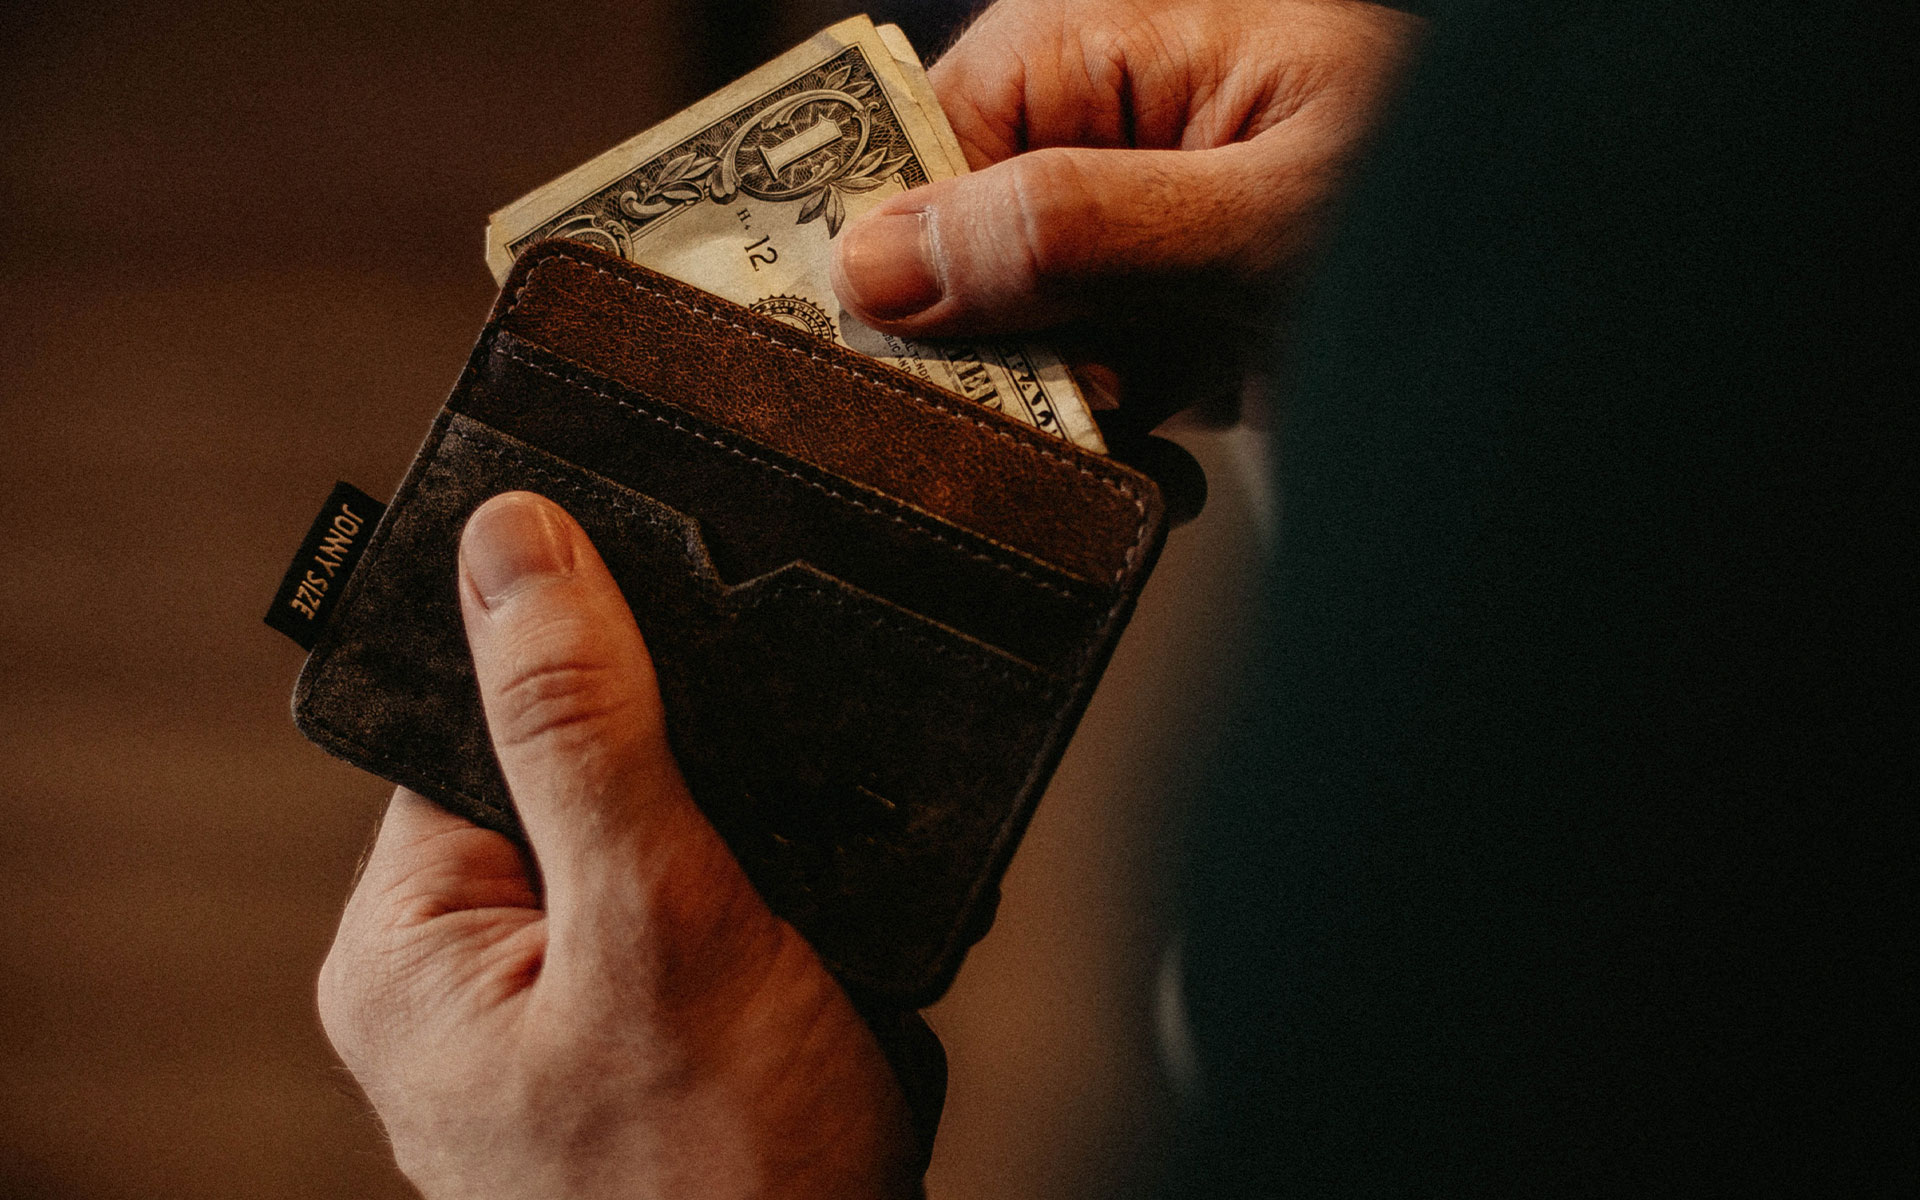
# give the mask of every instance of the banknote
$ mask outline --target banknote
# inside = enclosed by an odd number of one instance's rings
[[[1041,345],[987,340],[918,342],[875,331],[841,309],[828,278],[832,243],[847,224],[892,194],[967,171],[966,160],[911,46],[898,29],[858,17],[843,21],[740,80],[491,215],[487,236],[487,265],[502,282],[520,251],[544,238],[563,237],[590,243],[806,331],[891,364],[953,392],[1094,451],[1106,450],[1085,402],[1064,363]]]

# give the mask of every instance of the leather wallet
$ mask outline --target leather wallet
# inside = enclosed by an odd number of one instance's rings
[[[455,592],[457,545],[465,519],[488,496],[518,488],[550,496],[585,527],[629,601],[655,661],[673,745],[694,795],[772,908],[798,928],[850,990],[906,1007],[935,999],[991,920],[1001,875],[1157,557],[1166,523],[1160,492],[1150,478],[811,335],[589,247],[556,240],[520,258],[466,367],[313,646],[294,693],[297,724],[327,751],[423,794],[482,825],[520,837],[510,797],[489,744]]]

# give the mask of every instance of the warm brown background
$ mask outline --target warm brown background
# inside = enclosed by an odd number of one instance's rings
[[[353,0],[296,8],[222,0],[8,6],[0,20],[0,212],[0,781],[0,954],[0,1198],[403,1197],[374,1122],[323,1042],[310,990],[355,858],[388,789],[304,744],[285,715],[300,652],[259,622],[286,558],[336,477],[387,495],[456,370],[492,296],[480,249],[484,215],[858,6],[822,0],[776,6],[647,0],[397,6]],[[954,1085],[932,1179],[935,1197],[1059,1198],[1125,1195],[1165,1135],[1172,1095],[1153,1059],[1150,993],[1162,949],[1171,824],[1159,783],[1205,710],[1242,580],[1237,564],[1258,522],[1230,468],[1246,436],[1197,433],[1189,441],[1215,469],[1215,499],[1200,523],[1180,532],[1010,877],[1001,920],[934,1017],[954,1060]],[[871,5],[931,47],[950,5]]]

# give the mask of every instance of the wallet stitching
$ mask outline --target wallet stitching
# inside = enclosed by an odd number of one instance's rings
[[[908,622],[882,614],[867,614],[866,621],[876,628],[888,628],[933,651],[964,662],[991,673],[1022,690],[1050,693],[1054,690],[1042,681],[1019,674],[1011,664],[975,650],[942,644]],[[602,504],[641,520],[651,515],[621,499],[585,485],[530,459],[509,447],[494,445],[451,425],[446,433],[472,446],[476,451],[515,465],[598,504]],[[797,591],[809,592],[840,608],[850,607],[847,598],[804,580],[786,580],[768,587],[765,594],[770,597]],[[1034,674],[1046,674],[1040,668],[1025,664]],[[723,609],[731,619],[738,616],[736,610]]]
[[[1085,602],[1076,592],[1041,578],[1020,567],[963,545],[938,531],[897,513],[889,512],[838,491],[729,443],[725,440],[686,426],[668,416],[652,411],[625,397],[613,395],[527,359],[516,351],[508,350],[506,356],[531,370],[610,402],[794,481],[843,503],[890,521],[942,544],[973,559],[1014,575],[1034,585],[1076,603]],[[1124,575],[1118,571],[1113,578],[1117,584]]]
[[[902,397],[922,403],[955,419],[963,420],[1035,454],[1069,466],[1130,500],[1141,517],[1134,543],[1125,554],[1125,568],[1115,573],[1116,582],[1141,568],[1154,528],[1145,503],[1124,481],[1096,471],[1090,467],[1021,440],[1010,431],[996,428],[985,420],[950,408],[934,399],[870,377],[780,338],[742,325],[621,276],[564,251],[548,251],[550,255],[588,267],[639,292],[648,292],[681,308],[809,358],[840,373],[860,379]],[[303,715],[308,724],[327,732],[337,744],[348,749],[365,762],[379,762],[400,767],[400,760],[375,748],[325,717],[314,703]],[[1085,664],[1099,647],[1110,642],[1114,620],[1129,599],[1123,590],[1108,609],[1104,621],[1082,649],[1080,668],[1076,669],[1069,690],[1078,692],[1084,685]],[[1032,809],[1035,778],[1031,774],[1015,796],[1013,808],[992,839],[993,854],[1000,854],[1013,824]],[[409,773],[478,809],[512,820],[512,813],[430,773],[408,769]],[[337,628],[324,633],[317,661],[310,662],[317,685],[337,640]],[[512,313],[544,262],[535,263],[507,303],[500,319]],[[382,529],[368,549],[367,560],[356,576],[369,576],[386,545]],[[963,930],[956,922],[933,958],[945,961]],[[1058,737],[1067,713],[1056,708],[1047,724],[1046,743]],[[392,503],[397,510],[419,481],[410,477]],[[969,914],[977,908],[982,885],[977,881],[964,907]],[[924,986],[926,978],[916,977],[915,983]],[[342,600],[350,602],[354,597],[347,594]]]
[[[513,811],[474,794],[435,773],[419,769],[376,747],[336,724],[321,712],[309,711],[306,719],[364,760],[400,767],[462,801],[503,818],[514,819]],[[865,614],[865,622],[876,628],[888,628],[935,652],[961,660],[1026,693],[1053,694],[1056,688],[1045,681],[1016,673],[1012,666],[984,655],[934,641],[917,628],[882,615]],[[505,447],[488,444],[451,425],[442,435],[455,437],[479,451],[510,462],[582,496],[635,517],[648,516],[633,505],[592,490]],[[847,598],[804,580],[784,581],[767,590],[771,596],[797,591],[809,592],[842,611],[850,606]],[[420,482],[436,472],[450,473],[437,452]]]
[[[807,358],[844,375],[921,404],[1001,438],[1027,452],[1067,466],[1131,501],[1140,518],[1133,545],[1126,551],[1123,568],[1115,572],[1114,579],[1118,582],[1135,564],[1148,539],[1150,523],[1144,501],[1125,481],[1103,474],[1082,463],[1026,441],[1005,429],[998,428],[984,419],[952,408],[936,399],[906,389],[821,356],[811,348],[792,343],[781,337],[743,325],[714,311],[692,304],[638,281],[620,275],[564,251],[554,251],[531,268],[502,313],[502,319],[512,315],[536,274],[556,257],[580,265],[636,291],[646,293],[682,309]]]

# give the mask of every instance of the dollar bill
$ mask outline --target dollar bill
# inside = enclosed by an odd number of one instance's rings
[[[990,341],[921,343],[875,331],[841,309],[828,278],[832,243],[849,222],[895,193],[967,171],[967,163],[909,43],[897,28],[856,17],[833,26],[746,77],[491,215],[487,237],[487,264],[502,282],[520,251],[544,238],[563,237],[590,243],[831,341],[892,364],[938,386],[1097,452],[1106,450],[1085,402],[1059,357],[1037,344]]]

